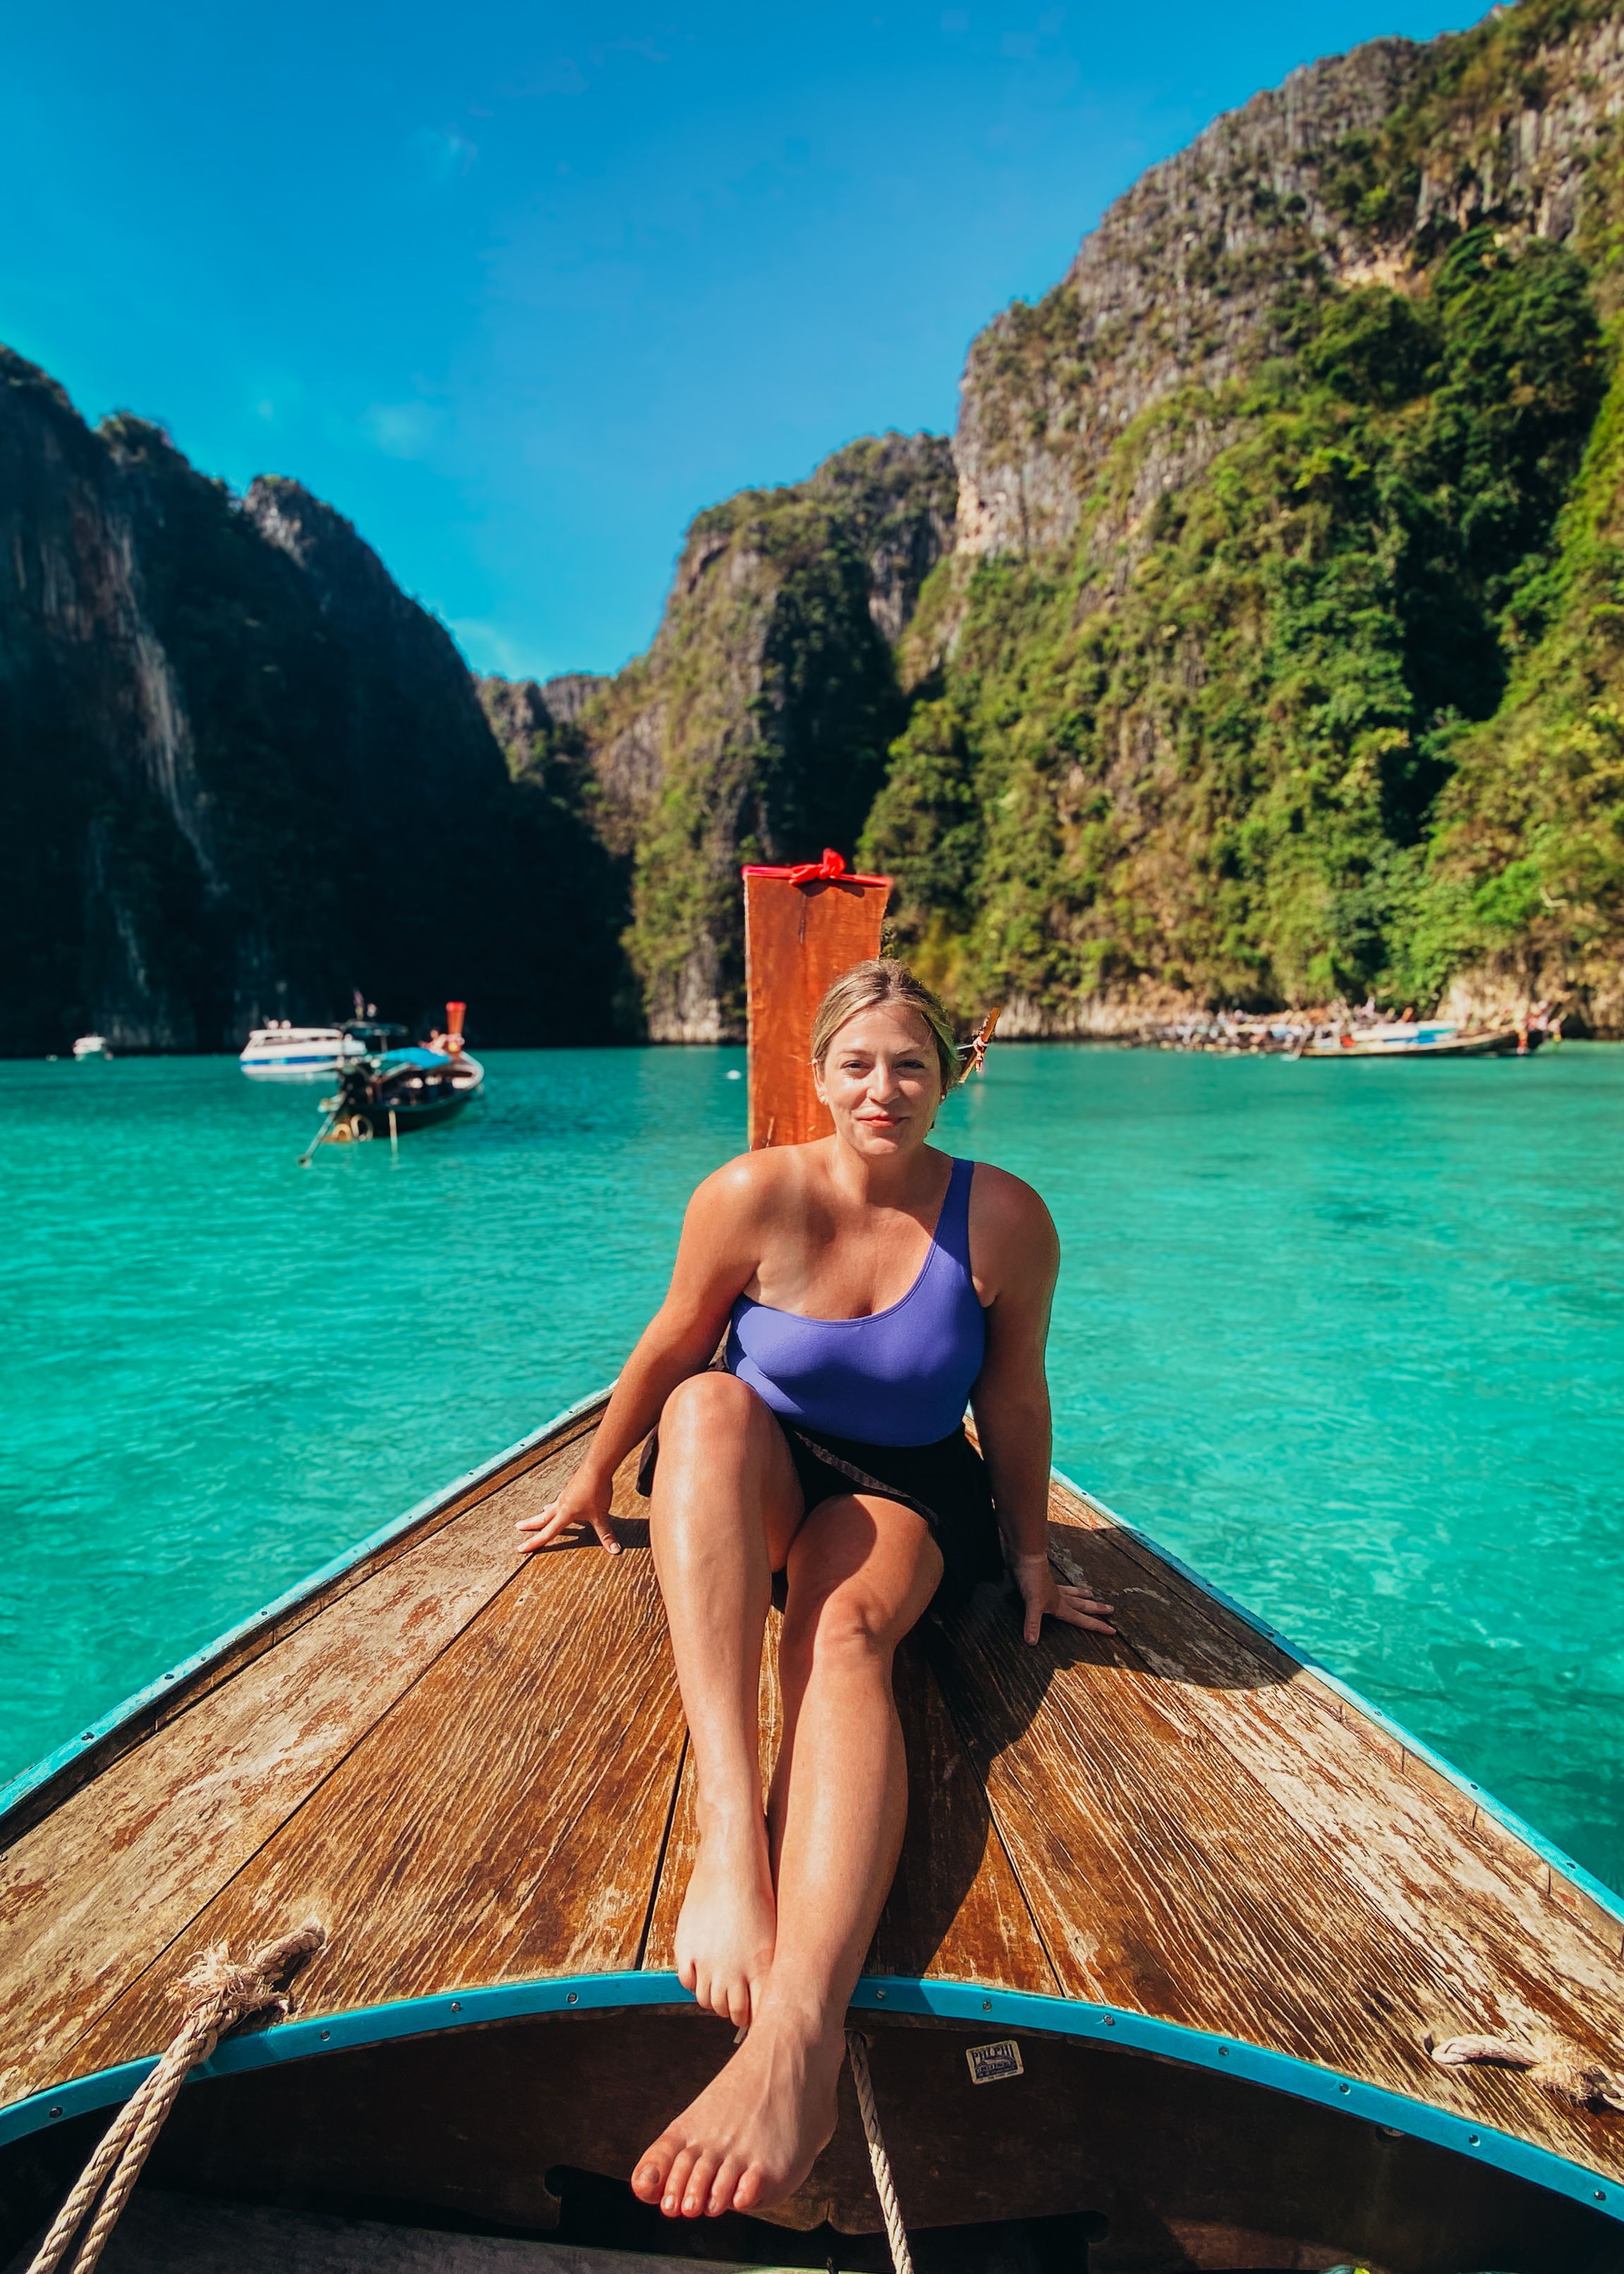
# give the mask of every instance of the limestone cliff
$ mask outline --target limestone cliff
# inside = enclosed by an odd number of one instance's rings
[[[411,1011],[455,987],[504,1035],[718,1039],[741,1028],[740,862],[801,858],[830,842],[897,875],[894,936],[966,1013],[1001,999],[1011,1032],[1113,1032],[1192,1000],[1274,1004],[1351,993],[1462,1003],[1549,992],[1597,1031],[1624,1022],[1624,546],[1617,340],[1624,263],[1624,0],[1522,0],[1461,36],[1375,43],[1295,72],[1153,169],[1108,211],[1053,292],[1000,315],[970,348],[956,439],[890,434],[853,444],[794,486],[746,492],[696,517],[651,648],[616,676],[472,683],[443,629],[400,592],[351,529],[293,483],[265,479],[237,502],[135,419],[88,432],[49,380],[11,358],[0,370],[0,767],[4,951],[35,1024],[11,1030],[25,1048],[94,1022],[128,1043],[217,1044],[265,1011],[329,1012],[354,983]]]
[[[742,960],[738,871],[741,861],[799,859],[831,843],[850,855],[883,775],[887,749],[907,717],[891,646],[910,621],[922,583],[951,545],[956,480],[947,444],[938,437],[889,435],[852,444],[794,487],[746,493],[700,516],[689,530],[661,625],[650,651],[610,682],[553,681],[545,689],[486,689],[510,754],[527,739],[553,764],[568,737],[590,764],[603,840],[632,867],[628,942],[650,1035],[658,1040],[712,1041],[742,1032]]]
[[[1525,0],[1468,33],[1421,46],[1387,40],[1306,69],[1214,126],[1117,201],[1044,301],[1005,312],[971,349],[955,449],[960,480],[956,553],[930,578],[900,654],[914,704],[866,832],[867,854],[901,878],[900,937],[965,1006],[997,995],[1028,1032],[1113,1029],[1190,997],[1267,1004],[1376,989],[1410,999],[1554,990],[1596,1028],[1624,1024],[1624,847],[1607,706],[1622,695],[1610,645],[1586,640],[1614,599],[1607,388],[1623,209],[1616,125],[1624,106],[1624,35],[1614,0]]]
[[[229,1049],[266,1015],[328,1018],[348,1008],[353,988],[410,1021],[454,992],[473,1004],[474,1030],[490,1040],[601,1031],[612,994],[613,917],[582,885],[603,863],[588,824],[509,779],[462,662],[442,627],[402,593],[350,526],[291,482],[262,480],[240,501],[190,467],[156,427],[122,415],[93,433],[45,374],[0,351],[0,951],[9,981],[8,1049],[55,1050],[93,1026],[123,1049]]]
[[[1609,11],[1525,5],[1464,35],[1423,45],[1387,38],[1303,68],[1207,129],[1184,150],[1147,171],[1089,233],[1064,280],[1034,306],[1017,302],[976,339],[967,361],[955,452],[960,479],[958,551],[968,556],[1065,543],[1077,531],[1107,455],[1129,423],[1174,391],[1192,384],[1212,394],[1269,356],[1299,348],[1315,303],[1340,288],[1416,279],[1452,239],[1480,222],[1565,243],[1579,230],[1597,143],[1618,109],[1624,64],[1624,29]],[[1223,426],[1211,424],[1180,459],[1156,471],[1162,489],[1188,479],[1215,450]]]
[[[1612,734],[1613,648],[1587,639],[1612,602],[1610,333],[1624,215],[1615,126],[1624,105],[1624,29],[1617,0],[1526,0],[1459,37],[1375,43],[1295,72],[1147,172],[1105,215],[1053,292],[1000,315],[970,349],[953,450],[926,436],[854,444],[793,489],[742,494],[693,523],[654,646],[613,681],[549,690],[501,731],[538,764],[590,768],[595,825],[631,881],[627,945],[651,1035],[696,1040],[737,1032],[741,975],[735,870],[741,859],[800,857],[828,840],[898,875],[895,937],[966,1011],[1002,999],[1010,1032],[1119,1032],[1196,999],[1269,1004],[1379,990],[1409,1000],[1554,990],[1595,1028],[1623,1023],[1624,872]]]

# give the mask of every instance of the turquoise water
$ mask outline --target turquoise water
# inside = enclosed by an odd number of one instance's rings
[[[1615,1886],[1624,1870],[1624,1050],[1571,1045],[1524,1064],[1312,1065],[1012,1044],[946,1116],[948,1143],[1028,1176],[1052,1205],[1066,1250],[1051,1361],[1060,1465],[1336,1668]],[[685,1193],[742,1139],[741,1052],[673,1050],[492,1054],[486,1103],[453,1127],[297,1166],[317,1092],[252,1085],[225,1059],[0,1065],[7,1452],[0,1493],[0,1771],[24,1764],[343,1546],[607,1379],[661,1289]]]

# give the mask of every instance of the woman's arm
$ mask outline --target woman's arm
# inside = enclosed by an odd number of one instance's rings
[[[675,1386],[710,1365],[734,1301],[756,1269],[758,1174],[747,1156],[715,1172],[698,1187],[688,1203],[672,1280],[665,1300],[640,1337],[618,1381],[583,1460],[553,1504],[518,1524],[520,1554],[532,1553],[574,1525],[588,1525],[612,1554],[620,1547],[609,1511],[613,1475],[626,1456],[647,1436]]]
[[[1052,1431],[1044,1357],[1059,1259],[1058,1239],[1045,1207],[1031,1188],[998,1171],[979,1170],[987,1185],[974,1222],[976,1251],[995,1262],[987,1311],[987,1353],[971,1400],[1010,1568],[1023,1600],[1023,1638],[1037,1643],[1045,1615],[1096,1632],[1112,1633],[1109,1606],[1058,1580],[1048,1559],[1048,1512]]]

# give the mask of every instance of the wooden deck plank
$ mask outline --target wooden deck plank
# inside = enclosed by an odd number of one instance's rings
[[[1222,1636],[1222,1609],[1130,1537],[1055,1525],[1058,1549],[1132,1602],[1132,1650],[1162,1677],[1175,1682],[1186,1709],[1279,1805],[1301,1849],[1359,1895],[1413,1954],[1417,1996],[1435,2004],[1434,2035],[1498,2035],[1613,2067],[1624,2044],[1624,1990],[1615,1960],[1585,1920],[1572,1918],[1528,1864],[1532,1853],[1496,1826],[1492,1839],[1470,1799],[1451,1785],[1444,1805],[1437,1771],[1418,1781],[1403,1748],[1366,1740],[1387,1735],[1259,1637],[1258,1668],[1278,1666],[1287,1678],[1230,1689],[1221,1679],[1245,1651],[1242,1636]],[[1453,2072],[1453,2082],[1429,2064],[1434,2101],[1522,2133],[1594,2167],[1624,2178],[1624,2127],[1614,2118],[1553,2103],[1526,2079],[1482,2069]],[[1118,1585],[1124,1569],[1136,1576],[1132,1589]]]
[[[154,1967],[72,2049],[74,2073],[97,2068],[161,2042],[172,2012],[172,1983],[193,1952],[217,1940],[247,1947],[312,1912],[328,1926],[329,1946],[301,1977],[301,2010],[321,2014],[491,1982],[633,1968],[643,1939],[682,1752],[682,1723],[664,1619],[645,1540],[613,1558],[593,1543],[566,1544],[532,1558],[194,1920]]]
[[[954,1622],[933,1656],[944,1693],[988,1788],[994,1813],[1034,1915],[1042,1919],[1065,1992],[1338,2065],[1357,2057],[1371,2017],[1345,2020],[1350,1961],[1358,1981],[1366,1922],[1341,1916],[1264,1795],[1243,1780],[1225,1754],[1183,1721],[1173,1689],[1142,1674],[1126,1645],[1066,1639],[1029,1650],[1002,1605],[978,1605]],[[1336,1947],[1327,1926],[1353,1931],[1353,1948]],[[1411,2004],[1407,1984],[1395,1984],[1401,2007]]]
[[[365,1584],[339,1590],[235,1681],[216,1684],[24,1834],[0,1858],[0,1999],[10,2019],[0,2092],[6,2100],[59,2077],[65,2047],[127,1987],[515,1576],[511,1527],[519,1514],[550,1499],[580,1457],[583,1442],[572,1435],[563,1447],[387,1561]]]
[[[1494,2035],[1554,2023],[1574,2030],[1593,2058],[1611,2059],[1608,2046],[1624,2040],[1624,1990],[1615,1957],[1546,1891],[1546,1875],[1523,1843],[1486,1837],[1473,1806],[1441,1808],[1432,1786],[1412,1779],[1387,1750],[1366,1744],[1362,1717],[1331,1715],[1297,1676],[1238,1692],[1212,1686],[1201,1664],[1207,1631],[1195,1629],[1175,1589],[1143,1586],[1135,1596],[1131,1645],[1156,1673],[1200,1667],[1182,1686],[1191,1708],[1283,1804],[1297,1825],[1324,1847],[1399,1930],[1432,1946],[1485,2007],[1477,2031]],[[1091,1568],[1101,1568],[1097,1544]]]
[[[902,1858],[864,1970],[977,1982],[1017,1990],[1055,1995],[1059,1986],[992,1824],[984,1792],[952,1725],[919,1638],[911,1637],[898,1655],[896,1689],[909,1763],[910,1807]],[[691,1759],[684,1764],[679,1802],[661,1875],[644,1962],[651,1969],[673,1966],[675,1924],[696,1846],[693,1807],[695,1782]],[[781,1726],[776,1649],[778,1618],[771,1616],[762,1681],[762,1777],[764,1789],[770,1781]]]
[[[1492,2035],[1515,2024],[1564,2023],[1595,2058],[1611,2060],[1624,2035],[1624,1989],[1616,1962],[1617,1924],[1595,1905],[1573,1909],[1553,1892],[1549,1869],[1538,1856],[1434,1770],[1417,1777],[1416,1757],[1259,1636],[1252,1679],[1236,1683],[1245,1659],[1244,1634],[1224,1634],[1222,1608],[1128,1536],[1071,1528],[1072,1502],[1057,1495],[1056,1547],[1132,1608],[1131,1644],[1152,1670],[1175,1680],[1215,1736],[1252,1768],[1302,1826],[1327,1846],[1401,1930],[1439,1949],[1472,1992],[1492,2001],[1500,1985],[1514,2004],[1477,2028]],[[1515,2011],[1515,1981],[1522,1983],[1527,2013]]]
[[[1239,2037],[1509,2128],[1611,2170],[1618,2153],[1599,2120],[1572,2114],[1498,2072],[1440,2072],[1425,2058],[1424,2036],[1475,2030],[1473,1994],[1438,1960],[1430,1939],[1402,1932],[1347,1877],[1336,1858],[1205,1724],[1191,1700],[1244,1716],[1261,1693],[1259,1688],[1220,1690],[1149,1670],[1129,1643],[1059,1642],[1037,1653],[1026,1651],[1003,1607],[981,1603],[961,1616],[933,1653],[945,1695],[988,1785],[994,1813],[1034,1915],[1044,1923],[1065,1989],[1223,2036]],[[1101,1571],[1098,1540],[1085,1547],[1090,1575]]]
[[[914,1635],[898,1653],[897,1694],[909,1764],[909,1815],[901,1862],[865,1970],[964,1981],[1047,1995],[1057,1994],[1060,1985],[992,1819],[985,1789],[953,1723],[930,1664],[923,1635]]]

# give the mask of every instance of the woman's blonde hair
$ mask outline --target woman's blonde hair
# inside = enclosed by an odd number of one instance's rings
[[[814,1017],[811,1032],[811,1063],[820,1068],[837,1033],[851,1019],[868,1010],[895,1005],[914,1011],[929,1028],[936,1052],[944,1095],[962,1080],[964,1066],[949,1014],[938,998],[897,960],[881,958],[857,964],[837,979],[825,993]]]

